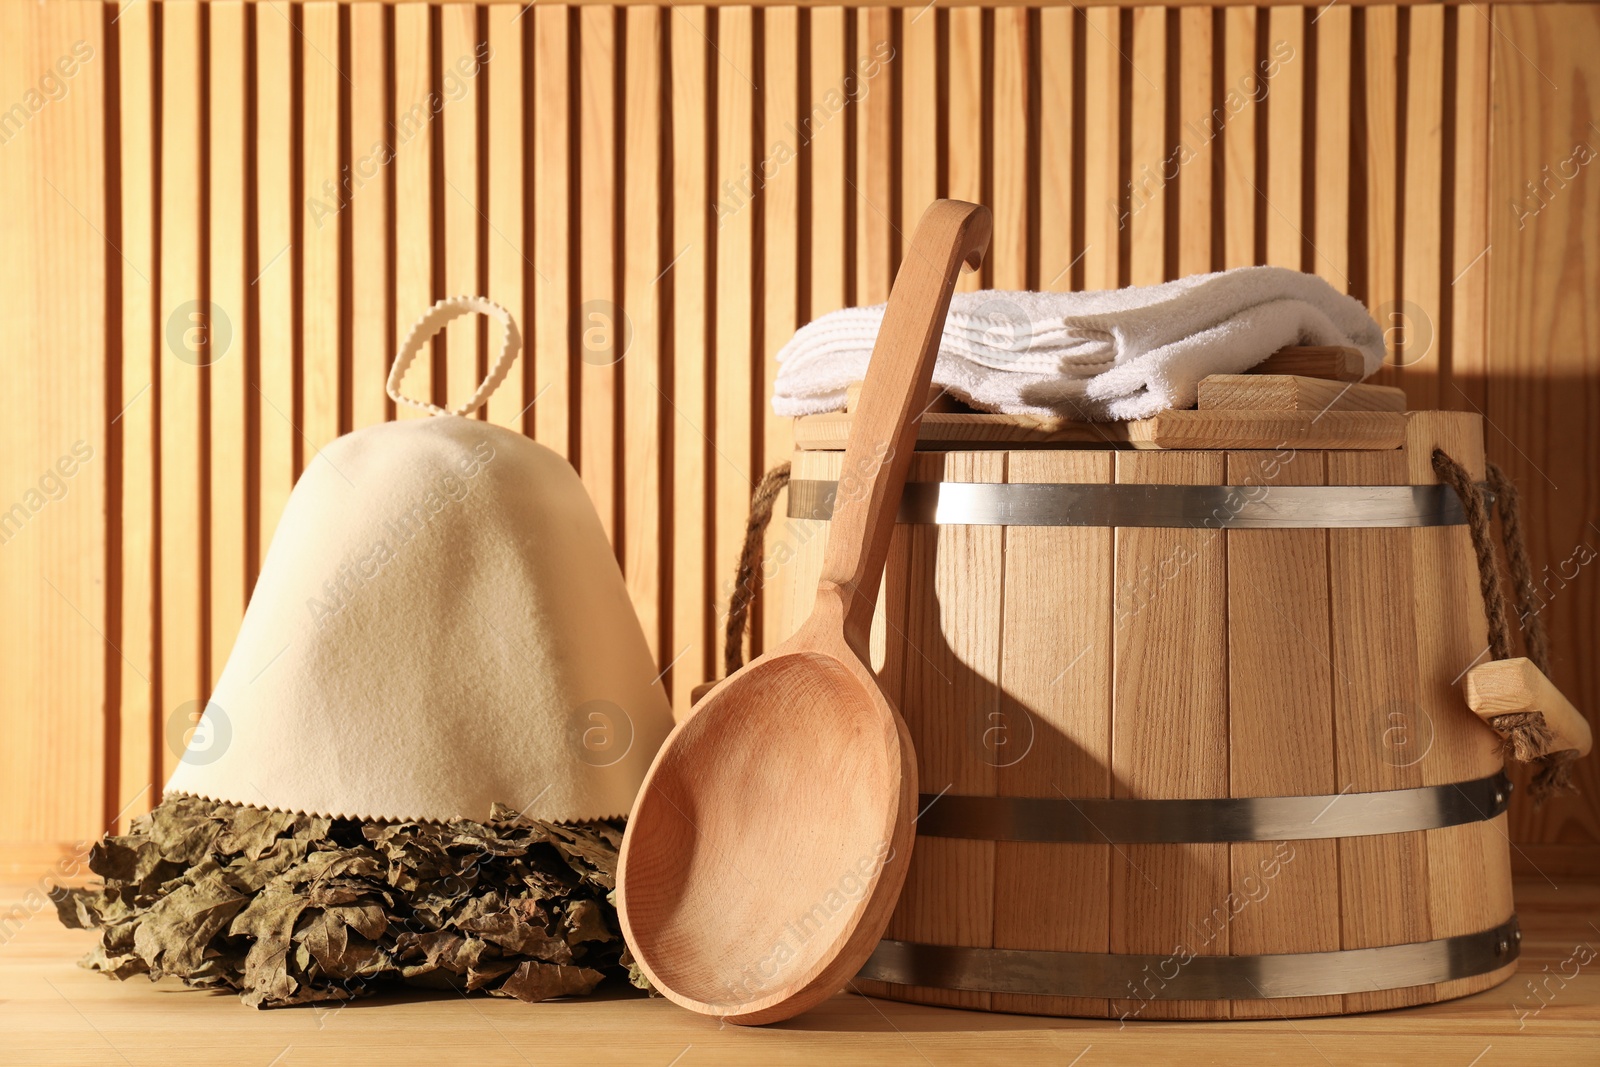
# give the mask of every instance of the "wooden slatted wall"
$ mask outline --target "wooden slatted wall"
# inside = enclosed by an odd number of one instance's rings
[[[1570,157],[1600,102],[1580,73],[1592,62],[1597,8],[1552,6],[796,7],[231,2],[0,3],[0,108],[0,188],[6,212],[0,318],[9,328],[0,508],[10,506],[81,439],[93,455],[0,549],[0,592],[7,609],[0,840],[20,863],[146,808],[181,750],[184,725],[220,670],[292,482],[335,436],[397,415],[382,386],[396,338],[434,297],[484,292],[520,317],[528,353],[484,413],[569,457],[592,493],[674,700],[720,670],[722,614],[753,481],[790,452],[790,427],[769,411],[776,350],[798,325],[838,307],[884,300],[908,233],[927,200],[947,194],[992,205],[996,240],[976,286],[1057,289],[1118,286],[1261,262],[1310,270],[1367,302],[1391,336],[1390,382],[1406,388],[1412,406],[1477,409],[1491,417],[1490,448],[1525,484],[1541,566],[1599,547],[1595,477],[1561,435],[1595,433],[1600,345],[1588,300],[1600,261],[1593,178],[1541,178]],[[1560,683],[1595,705],[1596,579],[1587,570],[1551,599]],[[440,400],[471,392],[493,340],[481,323],[453,324],[407,381]],[[1586,773],[1589,799],[1520,814],[1519,839],[1544,844],[1600,841],[1600,778]],[[754,630],[758,648],[777,619],[774,592]]]

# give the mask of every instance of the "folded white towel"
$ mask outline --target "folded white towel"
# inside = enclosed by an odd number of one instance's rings
[[[1369,376],[1386,356],[1382,332],[1359,301],[1342,294],[1317,276],[1277,267],[1247,267],[1155,285],[1108,291],[1061,293],[982,291],[954,295],[933,380],[959,399],[980,410],[1103,421],[1143,418],[1165,409],[1194,405],[1200,380],[1208,374],[1244,372],[1282,347],[1295,344],[1352,346],[1363,352]],[[773,407],[779,415],[803,415],[843,409],[848,384],[863,379],[885,308],[879,306],[834,311],[801,328],[780,352]]]

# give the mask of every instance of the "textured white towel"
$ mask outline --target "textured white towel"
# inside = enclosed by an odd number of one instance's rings
[[[1287,345],[1346,345],[1362,350],[1370,376],[1386,355],[1382,332],[1359,301],[1340,293],[1319,277],[1278,267],[1248,267],[1145,287],[1070,293],[983,291],[954,295],[933,380],[962,401],[980,410],[1097,420],[1135,419],[1195,403],[1199,381],[1208,374],[1243,372]],[[848,384],[863,379],[885,308],[881,306],[838,310],[802,327],[780,353],[773,407],[779,415],[803,415],[843,409]]]

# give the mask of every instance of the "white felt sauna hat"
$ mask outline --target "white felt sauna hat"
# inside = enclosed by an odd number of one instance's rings
[[[522,435],[469,417],[504,378],[521,344],[512,316],[486,299],[460,297],[441,301],[419,320],[402,345],[388,382],[389,395],[432,416],[367,427],[334,440],[308,465],[286,505],[227,664],[167,791],[260,807],[372,820],[485,819],[497,800],[542,820],[573,821],[624,816],[673,718],[612,550],[578,474],[562,457]],[[501,320],[506,338],[490,375],[468,401],[448,411],[400,395],[400,380],[420,348],[451,319],[473,310]]]

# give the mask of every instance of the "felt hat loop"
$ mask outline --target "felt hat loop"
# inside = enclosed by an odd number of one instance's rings
[[[400,346],[386,384],[386,391],[394,401],[436,415],[468,416],[483,405],[507,375],[521,347],[521,338],[514,319],[505,309],[483,297],[458,296],[440,299],[415,322]],[[474,312],[499,320],[505,329],[501,349],[487,376],[468,400],[449,410],[431,403],[406,396],[399,390],[405,373],[424,346],[452,320]]]

